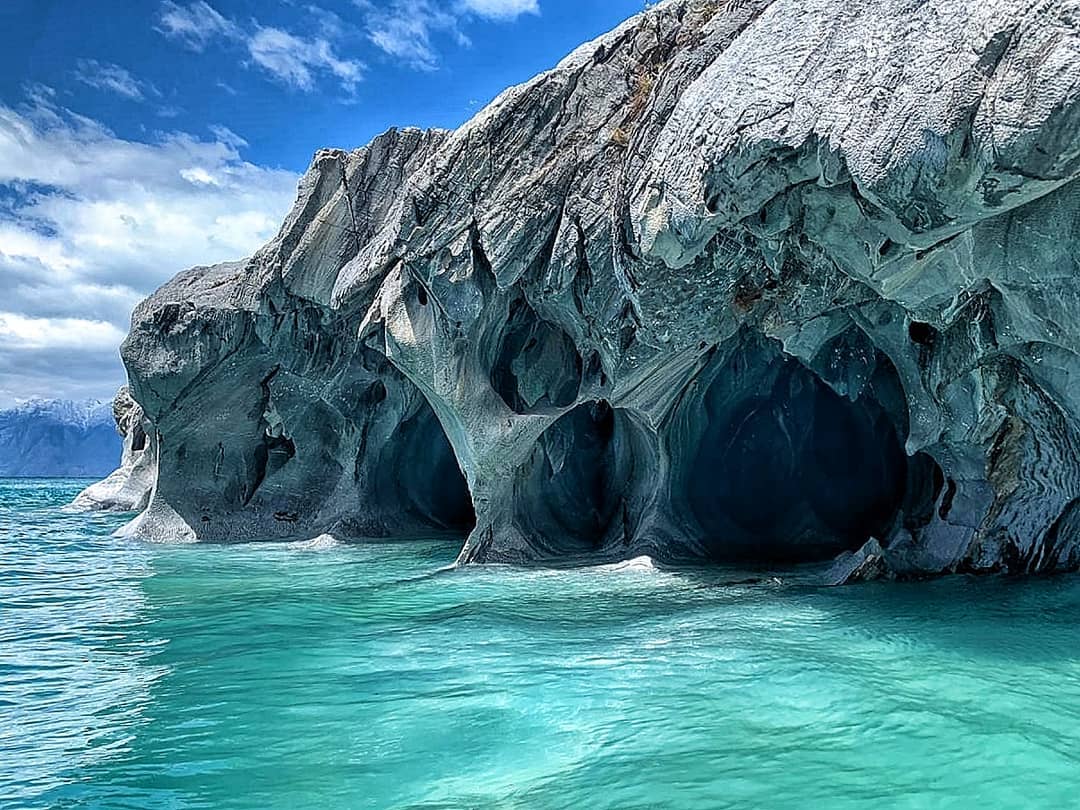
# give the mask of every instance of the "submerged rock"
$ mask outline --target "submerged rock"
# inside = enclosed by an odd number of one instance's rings
[[[554,69],[507,91],[458,131],[390,130],[360,150],[318,152],[280,234],[248,261],[187,270],[138,307],[122,354],[156,454],[154,494],[130,532],[157,541],[468,533],[461,562],[698,558],[776,563],[825,560],[855,549],[899,575],[968,571],[1073,569],[1080,558],[1080,416],[1077,245],[1080,240],[1080,23],[1070,2],[833,3],[822,0],[667,0],[575,52]],[[881,537],[881,555],[863,548],[869,537]]]
[[[871,538],[864,546],[857,551],[842,553],[834,562],[825,575],[825,581],[831,585],[840,585],[877,580],[888,576],[890,571],[886,562],[884,551],[876,538]]]

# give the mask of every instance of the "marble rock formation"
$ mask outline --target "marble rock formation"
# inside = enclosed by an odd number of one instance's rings
[[[156,474],[155,452],[149,438],[154,428],[144,423],[143,409],[133,400],[128,386],[123,386],[114,398],[112,412],[116,427],[123,441],[120,467],[103,480],[92,485],[81,492],[71,504],[71,509],[89,511],[140,511],[148,505]]]
[[[1073,569],[1080,563],[1080,297],[1080,6],[1074,1],[901,0],[667,0],[574,52],[554,69],[507,91],[457,131],[390,130],[362,149],[318,152],[279,235],[247,261],[185,271],[139,307],[122,352],[156,466],[150,502],[128,531],[153,541],[216,541],[333,536],[468,535],[459,561],[580,562],[637,557],[764,563],[841,560],[838,577]]]

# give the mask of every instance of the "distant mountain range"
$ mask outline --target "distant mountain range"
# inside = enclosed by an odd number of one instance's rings
[[[65,400],[32,400],[7,410],[0,410],[0,477],[104,477],[118,466],[122,450],[122,440],[116,429],[111,403],[96,401],[76,402]]]

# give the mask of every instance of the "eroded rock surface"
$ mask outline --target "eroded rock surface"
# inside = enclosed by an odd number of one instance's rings
[[[668,0],[573,53],[555,69],[508,91],[456,132],[392,130],[360,150],[318,152],[280,235],[248,261],[186,271],[138,307],[123,353],[134,397],[154,438],[156,479],[150,503],[130,531],[154,540],[419,535],[439,531],[469,533],[460,561],[563,561],[637,557],[783,562],[826,560],[851,551],[898,576],[956,571],[1075,569],[1080,559],[1080,416],[1077,248],[1080,232],[1080,3],[742,0]]]
[[[123,439],[121,465],[105,479],[94,484],[82,491],[71,504],[71,509],[91,511],[141,511],[148,505],[157,473],[154,429],[145,419],[142,407],[131,397],[129,386],[123,386],[115,396],[112,408],[117,430]]]

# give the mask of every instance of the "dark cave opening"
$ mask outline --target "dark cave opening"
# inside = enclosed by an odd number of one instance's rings
[[[568,407],[577,398],[582,378],[583,362],[571,337],[557,326],[541,318],[523,297],[511,302],[508,319],[497,342],[491,376],[492,386],[511,409],[522,414],[544,409]]]
[[[557,420],[541,437],[527,467],[516,498],[517,521],[524,531],[553,555],[583,554],[595,551],[611,541],[629,541],[633,534],[637,497],[634,487],[635,481],[645,478],[643,466],[647,457],[642,434],[629,414],[601,401],[581,404]]]
[[[438,530],[466,535],[475,527],[476,518],[469,488],[443,427],[428,403],[417,393],[421,400],[414,413],[397,426],[395,439],[392,443],[392,458],[381,459],[379,493],[383,503],[391,503],[419,524]]]
[[[691,458],[686,490],[690,510],[700,527],[702,544],[707,555],[715,560],[783,564],[828,560],[843,552],[860,548],[871,536],[885,542],[896,527],[923,524],[941,486],[941,471],[927,455],[906,456],[901,437],[907,434],[906,408],[896,371],[887,359],[873,351],[859,353],[863,369],[855,376],[845,359],[848,397],[840,394],[813,372],[769,344],[754,343],[737,353],[715,376],[706,393],[702,409],[705,423]]]
[[[136,422],[130,427],[131,435],[131,450],[134,452],[140,452],[146,449],[148,438],[140,422]]]

